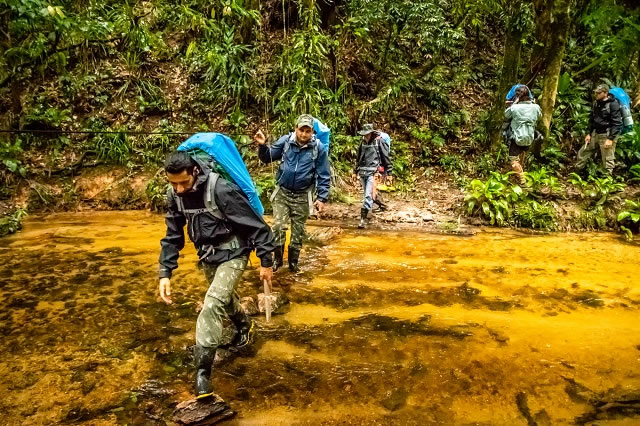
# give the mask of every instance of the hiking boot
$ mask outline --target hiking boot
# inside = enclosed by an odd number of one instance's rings
[[[244,317],[241,322],[236,323],[233,318],[231,318],[235,325],[236,325],[237,331],[234,337],[231,342],[231,345],[237,348],[241,348],[253,342],[253,338],[255,333],[253,321],[243,312],[242,315]]]
[[[300,270],[298,266],[299,257],[300,253],[300,249],[295,248],[290,246],[288,250],[288,260],[289,270],[292,272],[299,272]]]
[[[366,227],[367,221],[368,209],[362,208],[361,211],[361,217],[360,222],[358,226],[359,229],[363,229]]]
[[[194,351],[194,361],[196,369],[195,390],[196,399],[205,399],[213,395],[213,390],[210,382],[211,370],[213,362],[215,357],[216,349],[215,347],[203,347],[196,344]]]
[[[279,268],[283,266],[284,263],[283,258],[284,246],[276,246],[274,252],[274,256],[273,271],[276,272]]]

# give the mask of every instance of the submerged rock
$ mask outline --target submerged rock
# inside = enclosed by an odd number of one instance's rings
[[[271,310],[272,314],[277,313],[285,305],[289,303],[289,299],[281,292],[274,292],[270,294],[271,304]],[[265,312],[265,296],[263,292],[258,295],[258,310],[261,314]]]
[[[211,425],[230,418],[234,416],[235,412],[219,396],[214,394],[212,398],[209,398],[203,401],[194,399],[188,400],[178,404],[173,414],[173,420],[180,424],[189,425]]]
[[[259,312],[258,307],[254,298],[249,296],[250,297],[242,297],[239,302],[242,308],[246,314],[250,316],[257,315]]]
[[[141,385],[136,391],[141,397],[145,397],[149,398],[153,397],[158,398],[166,398],[176,393],[173,390],[166,388],[164,384],[158,380],[150,379]]]
[[[343,232],[342,228],[338,227],[331,227],[327,228],[322,228],[309,233],[307,235],[306,239],[308,243],[320,245],[325,245],[329,243],[333,239],[338,236]]]
[[[409,393],[404,389],[400,388],[396,388],[386,393],[385,398],[381,400],[381,405],[385,408],[390,411],[395,411],[403,407],[406,403]]]

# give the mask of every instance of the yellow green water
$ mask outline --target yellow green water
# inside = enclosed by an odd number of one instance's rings
[[[260,320],[257,342],[250,350],[217,363],[213,377],[214,389],[239,413],[229,424],[640,424],[640,249],[611,234],[566,234],[534,235],[502,230],[487,230],[470,237],[404,232],[346,230],[326,246],[303,251],[303,272],[296,277],[284,271],[276,274],[276,284],[288,294],[292,304],[267,325]],[[194,342],[195,307],[207,289],[189,245],[172,280],[174,304],[169,307],[157,301],[156,261],[164,224],[160,216],[142,212],[93,212],[31,217],[21,233],[0,240],[0,410],[3,424],[163,424],[170,421],[174,404],[190,397],[192,368],[189,347]],[[255,295],[259,290],[255,259],[238,290],[243,295]]]

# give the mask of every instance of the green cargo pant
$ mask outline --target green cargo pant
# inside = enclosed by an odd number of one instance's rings
[[[588,161],[593,155],[598,147],[599,147],[601,154],[603,166],[607,170],[609,174],[612,174],[615,166],[615,155],[616,139],[613,140],[613,144],[609,147],[605,149],[604,145],[608,137],[606,134],[598,134],[593,132],[589,143],[582,146],[578,153],[576,168],[579,169],[583,169],[586,165]]]
[[[233,322],[237,322],[238,317],[245,316],[244,312],[240,306],[238,297],[234,290],[236,285],[240,280],[248,262],[248,257],[244,256],[219,264],[203,264],[203,271],[207,280],[210,284],[204,300],[204,305],[198,317],[196,325],[196,344],[205,347],[218,347],[221,341],[223,326],[222,322],[225,314],[229,315]]]
[[[304,192],[296,193],[281,187],[278,189],[272,202],[274,218],[274,224],[273,228],[274,236],[274,242],[276,246],[284,246],[286,241],[286,227],[291,220],[291,234],[290,247],[301,249],[305,234],[305,225],[310,213],[310,209],[309,192]]]

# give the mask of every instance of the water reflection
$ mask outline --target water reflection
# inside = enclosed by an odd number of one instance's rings
[[[509,231],[484,231],[473,237],[349,230],[338,234],[328,245],[310,249],[301,275],[277,274],[276,283],[286,291],[292,304],[268,324],[261,323],[258,342],[242,353],[222,352],[214,371],[214,387],[239,413],[231,424],[341,424],[347,420],[353,424],[417,424],[440,423],[535,424],[640,422],[640,300],[638,250],[607,234],[531,236]],[[141,212],[90,212],[31,218],[22,233],[0,240],[0,380],[2,419],[8,424],[84,423],[89,424],[161,424],[169,420],[174,405],[191,394],[191,354],[197,305],[206,290],[191,247],[186,249],[174,279],[174,306],[167,307],[157,301],[155,269],[163,227],[161,217]],[[255,259],[240,288],[241,296],[255,295],[259,290]]]

